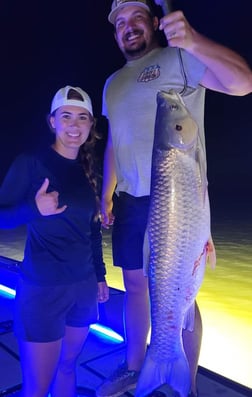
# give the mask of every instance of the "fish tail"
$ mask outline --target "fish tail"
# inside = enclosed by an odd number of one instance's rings
[[[166,362],[162,360],[153,360],[148,353],[145,360],[137,385],[135,393],[135,397],[145,397],[164,384],[168,384],[173,390],[178,392],[181,397],[187,397],[190,390],[191,383],[190,378],[190,371],[187,359],[183,350],[180,355],[175,359]]]

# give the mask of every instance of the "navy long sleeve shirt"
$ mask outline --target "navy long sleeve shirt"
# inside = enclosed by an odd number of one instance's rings
[[[93,221],[96,209],[95,195],[85,175],[79,159],[73,160],[62,157],[50,147],[49,149],[37,155],[23,154],[17,157],[6,176],[0,189],[0,228],[13,228],[23,224],[27,224],[27,237],[23,260],[21,266],[21,274],[26,279],[41,285],[53,285],[73,283],[85,279],[95,271],[98,281],[105,281],[105,267],[102,255],[102,242],[100,222]],[[63,213],[49,216],[41,215],[36,205],[35,196],[45,179],[48,178],[50,183],[47,192],[54,191],[59,192],[59,207],[66,204],[67,208]]]

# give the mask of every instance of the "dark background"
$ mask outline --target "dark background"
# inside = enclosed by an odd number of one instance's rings
[[[107,76],[123,64],[124,60],[119,51],[113,38],[113,30],[107,19],[112,0],[70,0],[66,1],[50,0],[25,1],[0,0],[0,16],[1,80],[0,91],[1,133],[0,157],[1,161],[0,174],[0,183],[14,158],[21,151],[48,143],[51,138],[45,119],[50,107],[50,102],[56,90],[68,84],[80,86],[90,94],[98,121],[98,128],[104,136],[98,147],[101,157],[106,138],[106,123],[101,116],[101,98],[103,85]],[[207,91],[205,117],[208,165],[209,188],[213,206],[217,203],[238,203],[250,205],[252,194],[252,98],[251,94],[245,97],[234,97]],[[237,51],[252,65],[252,0],[173,0],[174,8],[183,10],[191,24],[200,32],[217,41]],[[161,11],[157,8],[160,16]]]

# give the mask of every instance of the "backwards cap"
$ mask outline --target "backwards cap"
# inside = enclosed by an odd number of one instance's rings
[[[151,12],[149,5],[147,0],[137,0],[133,1],[127,0],[114,0],[111,7],[111,11],[108,17],[109,22],[113,24],[114,24],[117,12],[124,7],[128,5],[129,6],[138,6],[143,8],[149,12]]]
[[[51,105],[51,109],[50,113],[52,114],[55,110],[62,106],[64,106],[68,105],[81,107],[89,111],[89,112],[93,117],[93,113],[91,100],[88,94],[80,88],[78,87],[66,86],[66,87],[59,89],[55,95],[52,101]],[[82,99],[68,99],[68,94],[70,90],[73,90],[79,93]]]

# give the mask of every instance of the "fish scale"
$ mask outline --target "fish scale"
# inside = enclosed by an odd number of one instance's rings
[[[164,383],[168,384],[183,397],[187,397],[190,387],[190,371],[183,347],[182,336],[182,329],[187,311],[193,304],[204,277],[206,257],[206,245],[210,235],[210,214],[206,178],[201,162],[203,157],[199,155],[200,145],[197,125],[185,107],[179,95],[172,91],[168,93],[157,93],[157,111],[152,162],[152,169],[150,207],[147,230],[150,252],[148,268],[152,329],[150,343],[137,386],[135,397],[144,397]]]

